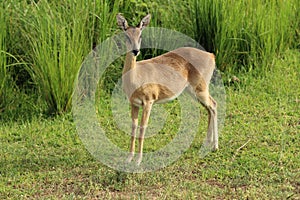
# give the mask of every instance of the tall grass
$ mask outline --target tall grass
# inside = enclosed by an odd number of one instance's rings
[[[7,85],[7,75],[6,56],[6,46],[5,42],[6,36],[6,24],[4,8],[3,9],[4,5],[2,2],[0,5],[0,46],[0,113],[2,109],[1,108],[4,107],[5,103],[5,97]]]
[[[46,1],[41,1],[37,5],[33,2],[27,7],[28,11],[22,18],[24,25],[22,28],[23,34],[29,44],[30,57],[32,60],[31,68],[29,69],[30,73],[42,96],[47,103],[50,112],[60,112],[67,111],[70,106],[73,82],[80,66],[83,55],[87,52],[87,48],[90,44],[86,39],[84,29],[85,21],[77,21],[76,17],[72,15],[76,7],[68,8],[64,6],[59,7],[54,4],[47,3]],[[81,15],[85,15],[85,13],[80,13]]]
[[[28,70],[41,95],[47,104],[50,113],[57,113],[68,112],[71,108],[71,100],[73,89],[73,85],[78,71],[84,58],[99,41],[105,38],[110,34],[110,30],[112,17],[108,1],[100,0],[95,1],[74,1],[55,2],[40,1],[36,3],[33,1],[26,5],[26,12],[22,12],[23,9],[16,12],[21,16],[19,16],[22,35],[28,43],[28,47],[26,47],[27,55],[32,64]]]
[[[13,42],[11,42],[11,38],[15,38],[9,34],[10,24],[10,16],[8,10],[11,5],[6,2],[0,2],[0,121],[2,122],[9,121],[13,119],[21,119],[23,120],[31,118],[32,114],[35,110],[40,111],[33,102],[34,97],[27,95],[25,91],[17,86],[19,75],[15,75],[14,72],[17,68],[21,68],[27,65],[10,52]]]
[[[159,1],[133,0],[79,0],[75,1],[67,0],[62,1],[8,0],[1,4],[0,23],[1,28],[0,37],[1,56],[0,63],[0,88],[2,97],[8,87],[6,83],[7,77],[11,75],[18,82],[30,82],[29,86],[37,89],[38,93],[46,103],[50,113],[61,113],[70,111],[74,81],[84,57],[98,44],[117,31],[115,17],[118,12],[123,13],[131,25],[136,25],[147,12],[152,14],[151,26],[163,27],[176,30],[195,38],[206,49],[216,54],[218,67],[222,70],[228,72],[239,70],[247,71],[254,68],[266,70],[272,67],[272,60],[287,48],[299,48],[300,18],[298,11],[300,4],[297,0],[266,1],[250,0],[241,1],[209,0],[191,0],[183,1],[175,0]],[[7,73],[8,66],[15,65],[16,59],[29,64],[27,65],[20,65]],[[156,55],[158,51],[147,51],[148,58]],[[115,80],[115,74],[108,74]],[[13,59],[7,59],[7,56]]]
[[[260,1],[256,0],[238,1],[199,0],[194,0],[195,19],[196,25],[194,31],[196,39],[208,50],[216,53],[218,64],[223,71],[244,69],[248,70],[254,67],[258,67],[263,70],[268,69],[272,64],[272,59],[285,49],[291,46],[295,39],[294,32],[299,26],[299,18],[297,18],[297,8],[299,8],[299,1],[294,0],[288,1]]]
[[[7,15],[5,11],[7,7],[2,1],[0,4],[0,59],[0,114],[4,111],[8,109],[8,105],[13,101],[13,95],[11,94],[15,89],[15,85],[12,79],[10,71],[10,68],[19,64],[20,64],[16,58],[11,54],[8,51],[8,46],[7,42],[9,38],[7,32],[8,27],[7,22],[8,15]]]

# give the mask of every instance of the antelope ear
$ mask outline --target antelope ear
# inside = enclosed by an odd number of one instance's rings
[[[119,13],[118,15],[117,13],[117,17],[116,15],[118,26],[124,31],[126,31],[128,27],[128,24],[126,19]]]
[[[150,22],[151,16],[149,13],[148,15],[143,18],[138,26],[142,31],[146,26],[148,26]]]

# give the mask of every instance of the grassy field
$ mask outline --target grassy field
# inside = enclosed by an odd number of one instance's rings
[[[75,1],[17,0],[7,0],[0,3],[0,199],[300,199],[300,64],[300,17],[299,13],[300,1],[296,0],[284,1],[268,1],[250,0],[238,2],[221,0],[154,1],[150,2],[143,0],[79,0]],[[190,148],[176,161],[163,169],[146,173],[126,173],[114,170],[97,161],[88,151],[78,135],[71,111],[74,82],[81,64],[87,54],[97,45],[107,38],[119,32],[115,17],[120,12],[124,14],[130,24],[136,25],[142,17],[148,13],[152,13],[151,27],[162,27],[181,32],[194,39],[206,49],[216,55],[217,66],[221,71],[226,90],[226,114],[224,126],[220,135],[220,150],[201,158],[199,154],[207,126],[206,111],[201,107],[201,120],[198,133]],[[107,69],[99,85],[96,107],[100,124],[105,128],[108,138],[121,148],[127,151],[129,144],[128,134],[120,131],[113,120],[110,106],[111,92],[121,75],[123,57]],[[172,122],[152,137],[145,139],[145,151],[149,152],[161,148],[173,138],[178,128],[179,118],[177,101],[164,106],[173,115],[167,119]],[[148,50],[146,57],[156,56],[158,51]]]
[[[300,199],[300,163],[299,159],[300,129],[300,94],[299,85],[300,73],[298,65],[300,52],[288,51],[272,65],[271,71],[262,77],[258,72],[235,74],[241,82],[230,84],[226,87],[227,97],[226,123],[220,138],[220,150],[203,158],[199,158],[198,151],[201,144],[201,140],[195,140],[189,150],[178,160],[171,165],[158,171],[140,174],[129,174],[116,171],[105,166],[95,160],[87,151],[77,135],[71,116],[65,115],[47,119],[38,117],[28,122],[7,122],[0,127],[1,154],[0,161],[0,199],[9,199],[108,199]],[[204,130],[196,138],[204,136]],[[158,141],[152,145],[161,145]],[[204,121],[202,126],[206,126]],[[125,142],[129,145],[129,140]]]

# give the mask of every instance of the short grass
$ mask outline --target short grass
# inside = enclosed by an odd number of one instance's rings
[[[37,117],[29,121],[7,122],[0,127],[0,199],[300,199],[300,125],[299,52],[290,51],[273,63],[271,70],[263,75],[254,70],[250,73],[233,74],[239,78],[240,82],[228,82],[226,89],[227,95],[227,110],[225,125],[220,138],[220,150],[203,158],[199,157],[198,153],[201,142],[195,142],[188,151],[183,154],[181,158],[166,168],[151,173],[133,174],[122,173],[109,168],[98,162],[89,154],[80,140],[76,132],[72,117],[67,115],[48,119]],[[160,146],[160,141],[144,144]],[[165,136],[169,137],[170,133],[166,131]],[[203,132],[198,135],[203,137],[205,133]],[[206,126],[204,121],[201,125]]]

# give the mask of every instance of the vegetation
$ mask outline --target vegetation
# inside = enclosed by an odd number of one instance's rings
[[[137,24],[143,15],[151,12],[153,16],[151,25],[173,29],[184,33],[194,38],[208,50],[216,54],[218,67],[223,71],[228,72],[244,70],[245,71],[258,67],[262,72],[271,68],[274,58],[278,57],[285,50],[291,48],[299,48],[299,15],[297,11],[299,7],[299,1],[274,1],[260,3],[254,0],[240,2],[191,0],[178,4],[173,1],[153,2],[149,4],[141,0],[131,1],[116,0],[112,1],[99,0],[91,1],[66,1],[60,2],[11,0],[1,4],[1,56],[1,87],[3,91],[7,77],[13,77],[21,88],[28,87],[40,96],[42,101],[46,103],[47,110],[51,113],[62,113],[70,111],[72,98],[73,84],[84,57],[99,43],[116,32],[116,26],[115,17],[118,12],[122,12],[129,20],[131,24]],[[15,65],[20,62],[24,63],[13,69],[8,70],[9,66]],[[6,55],[11,55],[14,59],[8,59]],[[7,99],[3,98],[4,92],[1,92],[1,99]]]
[[[4,101],[5,99],[4,94],[6,94],[7,93],[3,91],[9,86],[5,85],[7,84],[8,74],[7,76],[6,57],[6,46],[5,42],[6,34],[6,19],[4,18],[5,16],[3,12],[1,12],[0,17],[0,29],[2,30],[0,34],[0,49],[1,47],[0,56],[0,95],[0,99],[1,105],[0,103],[0,108],[5,105]]]
[[[196,29],[195,34],[197,39],[210,51],[216,52],[219,68],[222,70],[234,71],[243,69],[246,71],[259,66],[260,70],[268,70],[272,64],[271,59],[276,57],[285,50],[291,47],[299,46],[299,22],[294,23],[291,19],[299,17],[297,12],[292,11],[299,7],[296,2],[274,1],[262,2],[253,0],[236,2],[231,1],[195,0]]]
[[[220,0],[155,1],[133,0],[79,0],[75,1],[19,0],[0,1],[0,179],[0,199],[31,199],[36,198],[49,199],[82,199],[207,199],[300,199],[300,164],[299,160],[300,126],[299,54],[300,42],[300,1],[268,1],[248,0],[239,2]],[[81,64],[90,51],[107,38],[119,32],[116,25],[115,17],[118,12],[122,12],[131,24],[137,24],[146,13],[152,13],[152,20],[150,26],[167,28],[179,31],[195,39],[207,50],[216,54],[218,68],[222,71],[227,97],[227,106],[225,124],[221,134],[219,151],[200,158],[198,153],[200,149],[206,126],[206,120],[201,121],[198,135],[189,150],[177,161],[162,170],[143,174],[127,174],[113,170],[96,161],[89,153],[77,135],[71,114],[73,87]],[[129,142],[128,135],[119,130],[113,121],[110,105],[111,92],[120,77],[123,58],[106,69],[104,78],[100,82],[96,106],[100,123],[106,127],[110,139],[121,148],[127,149]],[[145,151],[152,151],[165,145],[174,135],[179,118],[174,117],[172,122],[157,134],[145,140]],[[164,106],[167,111],[176,113],[176,102]],[[156,56],[160,51],[146,51],[146,57]]]

